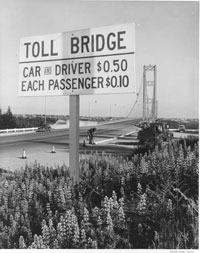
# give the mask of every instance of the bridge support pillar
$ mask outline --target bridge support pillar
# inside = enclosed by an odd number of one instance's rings
[[[156,97],[157,97],[157,80],[156,71],[157,73],[156,65],[145,65],[143,68],[143,120],[146,121],[155,121],[157,117],[158,102]],[[153,72],[153,75],[147,75],[147,73]]]

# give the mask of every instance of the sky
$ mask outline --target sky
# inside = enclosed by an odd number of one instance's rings
[[[198,118],[199,112],[199,24],[199,1],[171,1],[82,1],[52,0],[0,0],[0,107],[4,113],[10,105],[13,114],[52,114],[69,115],[69,96],[41,97],[18,97],[19,61],[19,46],[20,38],[41,35],[113,25],[131,23],[135,23],[135,69],[136,91],[140,89],[143,73],[143,66],[152,64],[157,66],[157,85],[158,117],[175,118]],[[133,93],[129,94],[85,95],[80,95],[80,116],[127,116],[136,100],[137,95]]]

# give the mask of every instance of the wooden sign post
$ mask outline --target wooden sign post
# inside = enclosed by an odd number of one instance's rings
[[[79,155],[79,95],[71,95],[70,97],[69,95],[70,103],[70,120],[69,139],[69,150],[70,156],[69,163],[69,167],[73,177],[74,178],[76,183],[79,183],[80,172]]]

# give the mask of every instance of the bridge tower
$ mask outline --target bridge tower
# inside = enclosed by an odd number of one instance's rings
[[[157,116],[157,112],[158,104],[156,96],[157,90],[156,69],[156,65],[144,65],[143,70],[143,121],[149,121],[153,122],[156,120]]]

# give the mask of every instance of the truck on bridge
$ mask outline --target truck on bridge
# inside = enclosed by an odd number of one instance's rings
[[[165,141],[169,141],[173,136],[172,133],[169,132],[169,125],[168,127],[167,123],[161,122],[154,122],[150,123],[146,122],[143,122],[142,126],[141,126],[142,128],[138,133],[139,144],[144,145],[144,144],[148,144],[153,145],[160,144]]]

